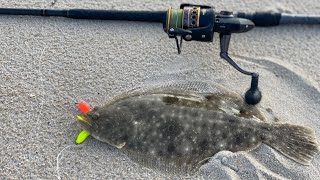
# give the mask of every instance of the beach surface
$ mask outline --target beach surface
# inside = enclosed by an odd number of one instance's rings
[[[75,139],[81,130],[76,124],[77,106],[78,101],[84,101],[93,106],[101,106],[113,97],[136,87],[149,85],[145,82],[158,82],[177,79],[188,80],[193,79],[211,81],[222,85],[230,90],[243,95],[250,83],[250,78],[238,72],[219,57],[219,39],[216,33],[214,43],[184,42],[182,52],[178,56],[174,40],[167,37],[160,23],[151,23],[118,21],[80,20],[52,17],[12,16],[0,15],[0,22],[0,179],[167,179],[171,178],[214,179],[314,179],[320,178],[320,154],[316,155],[310,166],[303,166],[289,159],[265,144],[249,152],[233,152],[223,151],[216,154],[203,166],[195,177],[172,177],[154,170],[143,167],[133,162],[116,148],[92,138],[80,145],[75,145]],[[263,111],[270,108],[280,122],[301,125],[312,128],[315,132],[317,141],[320,142],[320,26],[296,25],[287,25],[268,28],[255,28],[247,33],[233,35],[230,44],[229,55],[245,69],[259,72],[260,78],[259,85],[263,94],[263,98],[258,107]],[[168,6],[179,7],[181,1],[152,1],[114,0],[110,1],[94,0],[32,0],[26,1],[0,0],[0,7],[64,9],[73,8],[132,10],[166,10]],[[249,0],[245,2],[238,0],[226,0],[224,1],[189,1],[189,3],[210,5],[216,7],[217,11],[225,10],[251,12],[269,10],[298,14],[320,14],[320,3],[316,0],[300,0],[279,2],[275,0]],[[267,122],[274,122],[270,117]]]

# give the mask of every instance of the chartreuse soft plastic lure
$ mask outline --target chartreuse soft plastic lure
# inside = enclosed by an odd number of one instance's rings
[[[80,144],[84,142],[90,135],[87,131],[84,130],[80,132],[76,140],[76,144]],[[91,109],[89,105],[83,102],[80,102],[78,105],[79,110],[84,114],[88,113]],[[77,117],[79,120],[84,121],[86,122],[85,118],[82,116],[78,115]]]

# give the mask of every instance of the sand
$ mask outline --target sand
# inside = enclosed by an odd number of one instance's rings
[[[204,79],[221,84],[233,91],[243,95],[249,84],[250,78],[237,72],[219,57],[218,35],[213,43],[186,42],[183,46],[182,55],[177,54],[174,41],[168,38],[162,30],[162,24],[155,23],[75,20],[67,18],[18,16],[0,16],[0,115],[1,119],[0,134],[0,179],[167,179],[171,177],[153,170],[142,167],[132,161],[115,148],[91,138],[78,147],[73,143],[80,130],[76,125],[77,102],[85,101],[94,106],[102,105],[115,95],[141,85],[148,79],[156,79],[163,74],[173,74],[182,79]],[[320,39],[318,26],[292,25],[269,28],[256,28],[247,33],[233,35],[229,54],[244,68],[259,72],[261,76],[260,86],[264,96],[258,107],[262,109],[270,108],[281,121],[310,127],[314,129],[319,143],[320,137],[320,55],[319,51]],[[302,166],[290,160],[265,144],[252,151],[233,153],[226,151],[219,152],[207,164],[203,166],[196,177],[188,177],[195,179],[315,179],[320,176],[320,154],[316,156],[310,166]],[[144,1],[94,1],[90,0],[54,1],[31,0],[27,1],[9,1],[1,0],[0,7],[39,8],[79,8],[164,10],[170,5],[178,7],[181,2],[177,1],[164,2]],[[232,1],[228,0],[223,2],[201,1],[201,3],[215,6],[219,10],[236,10],[250,12],[258,10],[277,10],[294,13],[320,14],[320,4],[316,0],[282,1],[271,0]]]

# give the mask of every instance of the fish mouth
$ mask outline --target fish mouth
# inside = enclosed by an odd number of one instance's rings
[[[86,116],[80,115],[75,116],[82,122],[84,122],[91,126],[92,126],[92,122],[89,120],[87,119],[89,118],[84,117]]]
[[[94,129],[98,128],[97,127],[97,124],[90,119],[90,118],[85,115],[77,115],[78,116],[76,116],[78,120],[79,118],[79,121],[84,123],[88,125],[90,125],[88,126]]]

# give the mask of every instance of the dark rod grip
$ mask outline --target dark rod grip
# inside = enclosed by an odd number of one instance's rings
[[[282,13],[265,12],[247,13],[239,12],[237,15],[237,17],[248,19],[254,22],[255,26],[260,26],[264,27],[269,26],[276,26],[280,24],[281,14]]]

